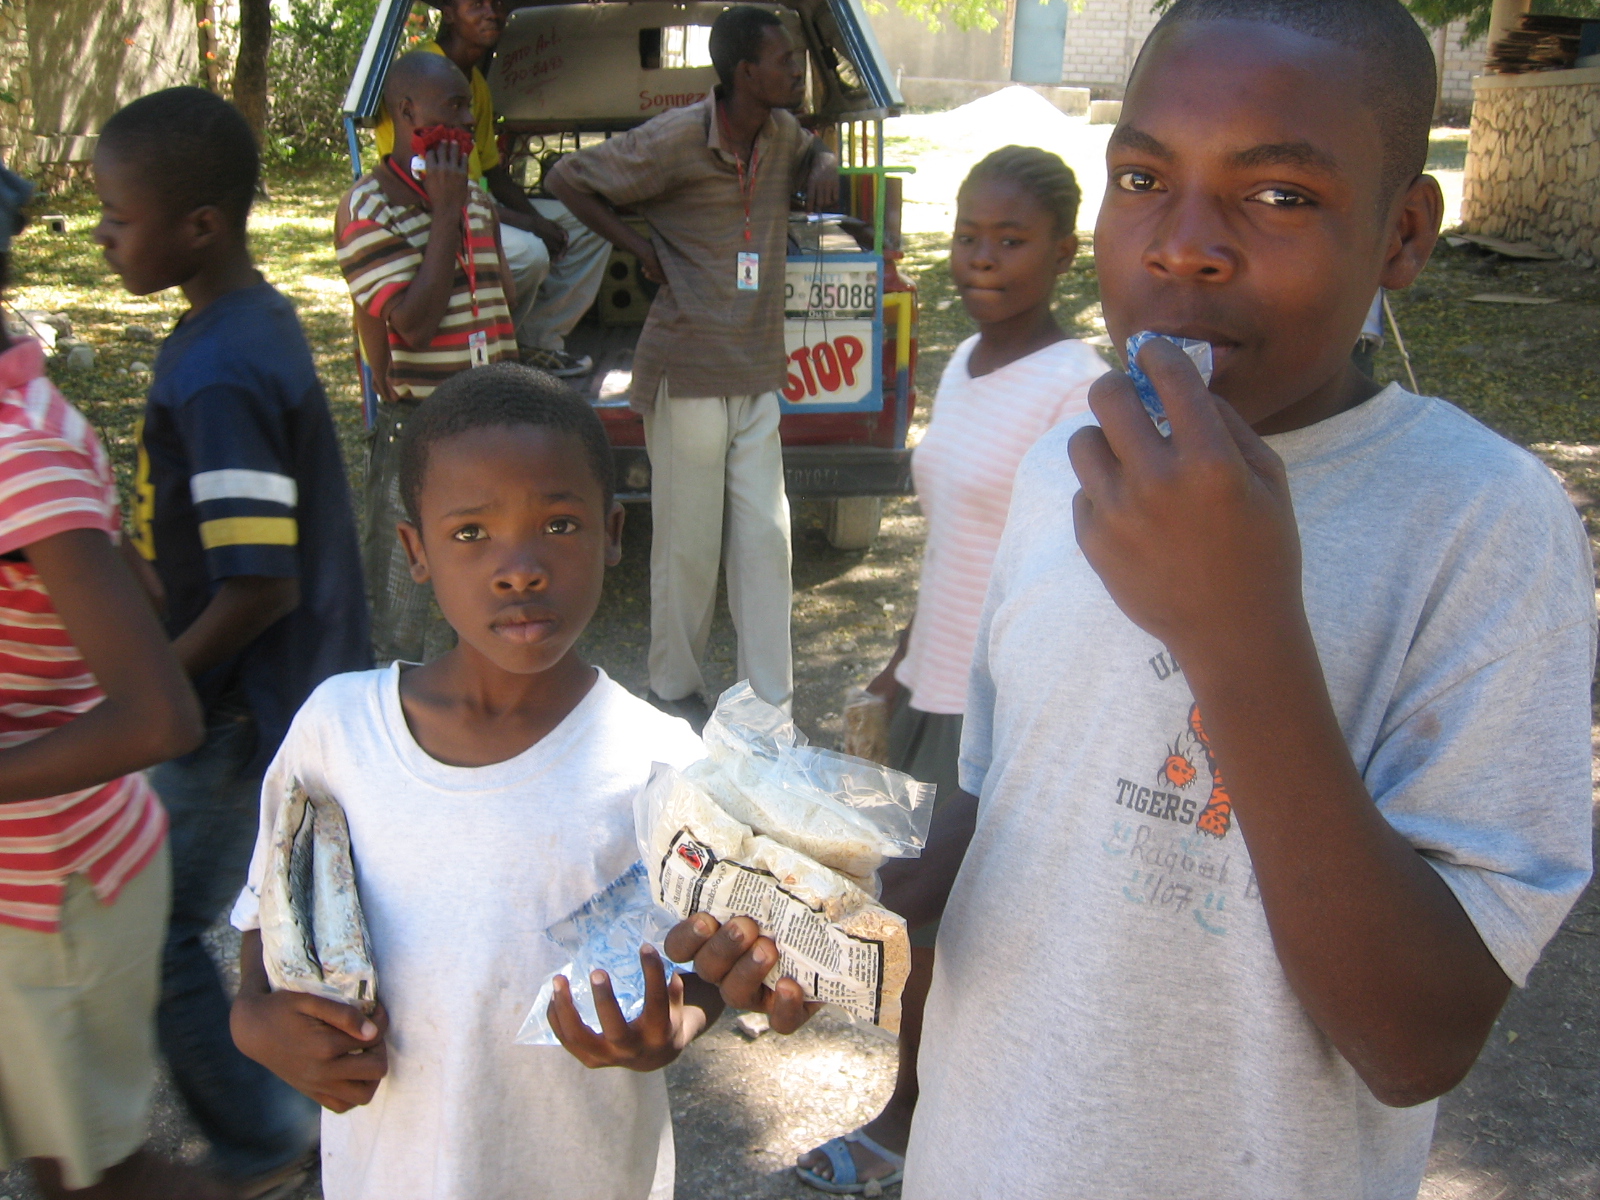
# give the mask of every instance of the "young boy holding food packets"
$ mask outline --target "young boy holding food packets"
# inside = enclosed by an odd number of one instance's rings
[[[1595,653],[1594,575],[1584,528],[1549,470],[1448,403],[1373,382],[1349,358],[1376,288],[1406,288],[1427,263],[1442,217],[1439,184],[1423,172],[1435,87],[1429,42],[1398,0],[1177,0],[1145,43],[1107,150],[1109,181],[1094,240],[1105,322],[1119,347],[1145,331],[1210,345],[1212,377],[1160,337],[1136,355],[1157,406],[1148,414],[1132,380],[1113,371],[1090,392],[1095,423],[1068,422],[1040,440],[1021,465],[985,608],[966,708],[959,793],[943,807],[912,887],[885,878],[885,898],[914,922],[942,914],[903,1189],[906,1200],[954,1197],[1394,1200],[1419,1191],[1439,1097],[1466,1076],[1512,987],[1521,986],[1591,873],[1590,685]],[[774,948],[743,920],[717,927],[702,914],[664,940],[737,1006],[766,1008],[781,1031],[806,1018],[790,983],[764,987]]]
[[[721,1013],[720,998],[692,975],[670,980],[652,948],[641,952],[650,1011],[631,1025],[622,1021],[604,977],[592,982],[605,1034],[583,1027],[560,981],[557,1022],[588,1065],[628,1065],[637,1071],[589,1072],[563,1050],[512,1044],[532,1000],[566,956],[544,933],[614,881],[638,859],[632,803],[656,762],[683,768],[705,753],[687,724],[644,703],[579,657],[574,646],[598,605],[605,568],[619,561],[623,511],[614,498],[610,451],[599,421],[587,404],[544,373],[502,363],[460,373],[439,386],[409,419],[400,453],[399,482],[408,519],[399,530],[416,581],[430,584],[460,644],[432,662],[336,676],[319,687],[296,718],[266,778],[255,855],[232,919],[245,932],[233,1029],[240,1049],[322,1104],[323,1191],[328,1200],[474,1200],[511,1196],[559,1200],[665,1200],[673,1194],[673,1140],[662,1066]],[[319,996],[270,989],[263,957],[261,899],[278,811],[298,783],[343,805],[377,981],[377,1005],[369,1012]]]

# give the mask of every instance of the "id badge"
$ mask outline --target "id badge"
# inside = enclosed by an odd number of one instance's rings
[[[471,333],[469,337],[470,365],[474,368],[489,365],[488,339],[486,331],[479,330]]]
[[[737,265],[736,278],[738,291],[759,291],[759,252],[739,252],[737,256]]]

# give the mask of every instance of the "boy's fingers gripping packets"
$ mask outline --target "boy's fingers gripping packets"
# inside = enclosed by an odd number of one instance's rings
[[[1205,384],[1209,386],[1213,372],[1213,353],[1211,344],[1205,341],[1142,330],[1127,340],[1125,359],[1128,373],[1145,408],[1163,437],[1170,435],[1170,425],[1162,402],[1153,384],[1139,362],[1139,352],[1152,340],[1161,339],[1176,345],[1193,361]]]
[[[591,1029],[600,1029],[587,976],[592,968],[606,970],[624,1018],[632,1022],[643,1011],[645,983],[638,952],[645,941],[660,947],[673,924],[702,911],[724,923],[735,916],[750,916],[779,949],[779,960],[765,981],[770,986],[786,975],[796,980],[809,1000],[831,1001],[853,1015],[898,1031],[901,993],[909,970],[909,942],[903,920],[876,903],[876,870],[886,858],[919,855],[932,815],[933,788],[873,763],[810,746],[788,718],[742,683],[725,693],[705,731],[709,756],[681,772],[658,763],[635,801],[635,828],[642,860],[547,934],[570,954],[573,961],[557,973],[568,977],[574,1002]],[[546,1013],[555,990],[552,977],[544,985],[515,1041],[526,1044],[557,1044]]]
[[[309,792],[296,780],[278,811],[259,903],[264,965],[273,989],[309,993],[372,1012],[377,996],[377,978],[371,955],[371,943],[356,888],[349,828],[337,799]]]
[[[724,695],[705,733],[711,756],[680,772],[658,764],[640,798],[635,824],[654,896],[679,919],[704,911],[723,923],[735,916],[749,916],[776,945],[780,958],[765,980],[769,986],[786,976],[796,980],[808,1000],[826,1001],[894,1033],[899,1027],[901,994],[909,969],[909,941],[904,921],[877,903],[875,872],[885,858],[919,855],[932,809],[932,789],[900,773],[806,744],[787,718],[740,684]]]

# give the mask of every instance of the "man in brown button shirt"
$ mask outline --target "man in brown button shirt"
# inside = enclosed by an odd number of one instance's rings
[[[567,157],[551,172],[548,189],[590,228],[639,258],[645,276],[661,284],[634,354],[631,404],[643,414],[653,479],[652,614],[649,663],[652,700],[700,725],[706,712],[700,662],[708,638],[724,541],[730,607],[738,639],[738,672],[764,700],[788,709],[793,695],[789,515],[783,480],[777,391],[786,379],[783,314],[789,196],[804,186],[813,207],[835,203],[837,161],[788,111],[803,101],[804,59],[778,18],[767,10],[737,5],[718,16],[710,35],[710,51],[721,85],[699,105],[668,111],[637,128]],[[649,239],[622,222],[612,206],[626,206],[647,221]]]

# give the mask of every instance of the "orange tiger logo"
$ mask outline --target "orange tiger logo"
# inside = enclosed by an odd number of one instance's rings
[[[1196,827],[1202,832],[1220,839],[1226,837],[1231,827],[1232,805],[1222,775],[1215,759],[1197,705],[1192,706],[1189,721],[1189,728],[1203,753],[1212,779],[1211,791],[1206,804],[1196,820]]]

